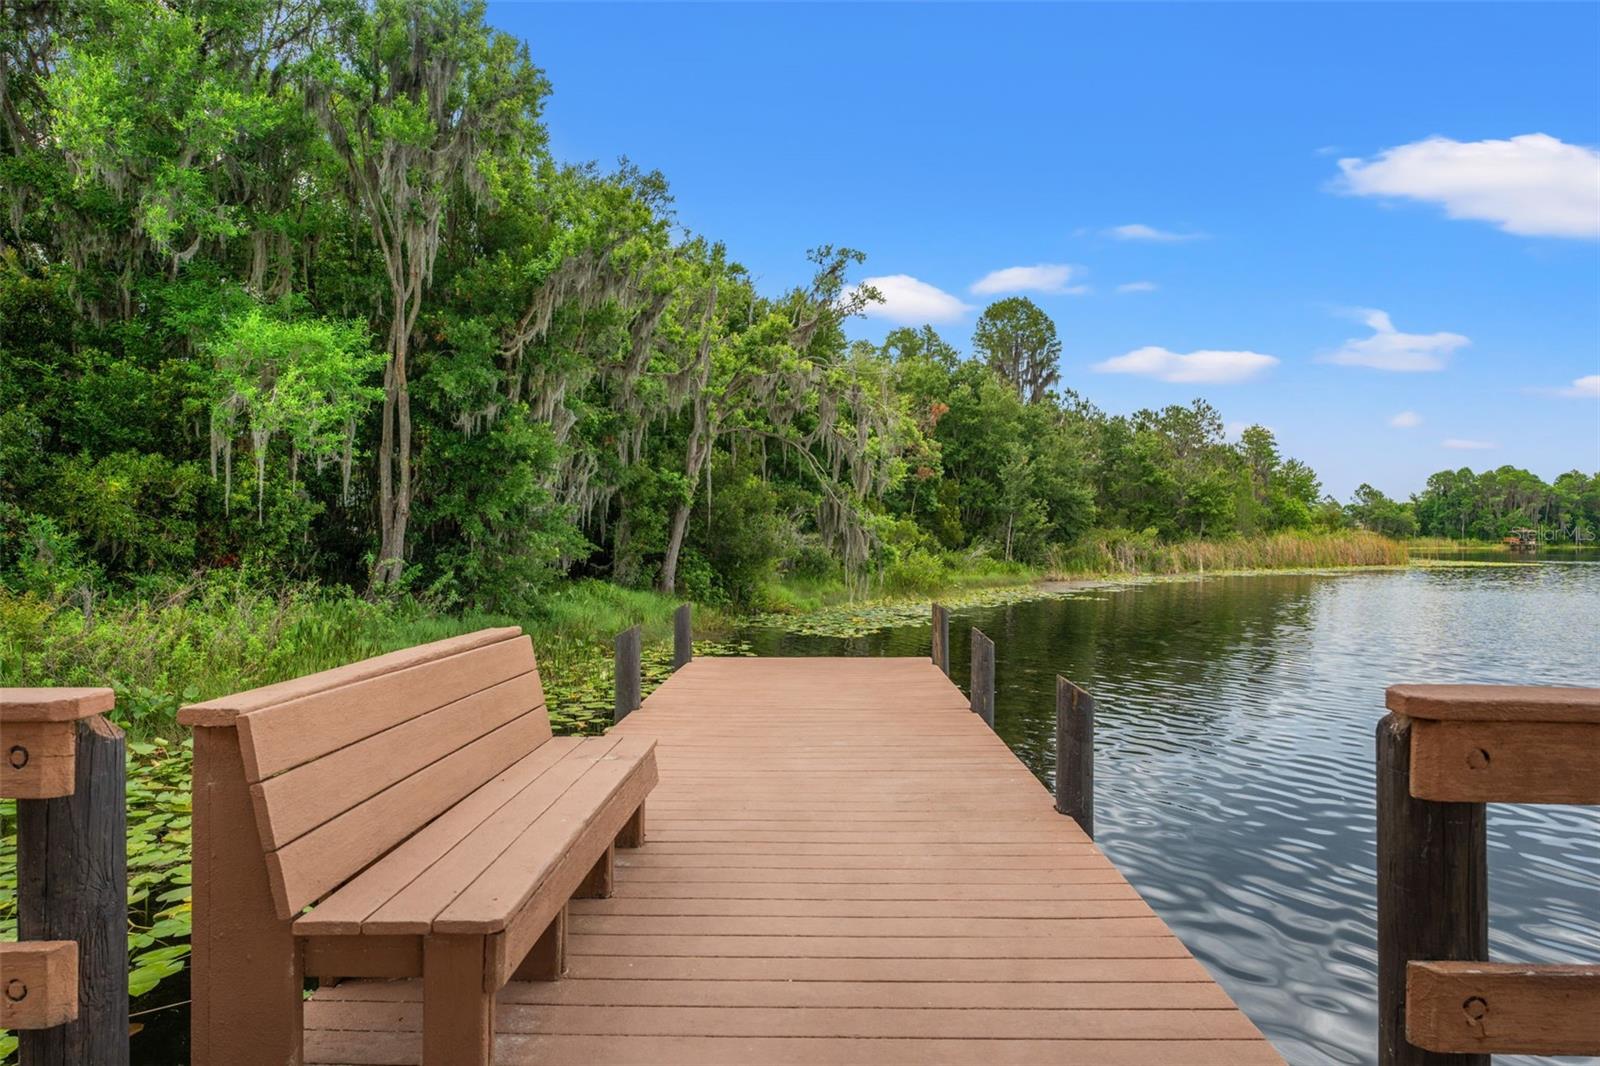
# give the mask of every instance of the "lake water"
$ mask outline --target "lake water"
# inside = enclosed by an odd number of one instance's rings
[[[1053,770],[1054,677],[1058,672],[1091,691],[1097,700],[1096,841],[1293,1065],[1375,1062],[1375,873],[1374,736],[1386,686],[1404,681],[1600,685],[1600,564],[1555,562],[1517,566],[1420,569],[1340,575],[1221,578],[1088,591],[1075,597],[954,613],[952,673],[965,688],[969,626],[978,625],[997,645],[996,728],[1025,762],[1046,780]],[[1600,808],[1496,805],[1489,811],[1491,955],[1499,961],[1600,962]],[[930,626],[921,624],[861,638],[833,639],[758,631],[748,636],[759,654],[928,654]]]

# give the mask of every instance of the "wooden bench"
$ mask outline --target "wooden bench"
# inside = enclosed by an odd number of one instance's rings
[[[635,847],[643,843],[644,798],[657,779],[652,740],[614,737],[553,737],[530,640],[514,628],[481,631],[186,708],[179,720],[195,728],[192,1062],[196,1063],[301,1062],[304,978],[423,978],[424,1063],[488,1063],[492,1055],[495,993],[510,980],[556,979],[562,973],[566,904],[574,896],[609,895],[614,846]]]

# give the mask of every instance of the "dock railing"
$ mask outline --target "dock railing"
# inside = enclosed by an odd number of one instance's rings
[[[1489,963],[1486,803],[1600,804],[1600,689],[1453,685],[1398,685],[1387,690],[1388,715],[1377,729],[1379,1065],[1384,1066],[1487,1066],[1491,1054],[1600,1055],[1600,966]]]
[[[29,1066],[124,1065],[129,1062],[128,1011],[125,738],[122,730],[103,716],[115,706],[110,688],[4,688],[0,690],[0,796],[17,799],[17,895],[18,941],[0,943],[0,1028],[18,1032],[20,1060]]]

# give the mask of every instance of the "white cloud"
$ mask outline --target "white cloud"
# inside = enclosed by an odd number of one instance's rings
[[[1489,450],[1498,446],[1491,442],[1470,439],[1448,438],[1441,442],[1442,447],[1453,450]]]
[[[876,289],[883,297],[883,302],[868,304],[863,314],[905,324],[916,324],[953,321],[972,311],[973,307],[951,294],[909,275],[898,274],[863,279],[862,284]]]
[[[1274,356],[1248,351],[1225,351],[1203,350],[1182,354],[1157,346],[1147,346],[1096,364],[1091,369],[1104,373],[1136,374],[1176,383],[1232,383],[1247,380],[1277,364],[1279,360]]]
[[[1353,312],[1374,331],[1372,337],[1349,339],[1338,349],[1323,360],[1340,365],[1359,366],[1394,372],[1418,372],[1443,370],[1452,352],[1471,343],[1468,337],[1455,333],[1409,334],[1396,331],[1388,313],[1380,310],[1362,309]]]
[[[1407,410],[1397,413],[1389,419],[1388,423],[1391,427],[1405,429],[1414,428],[1422,424],[1423,419],[1417,412]]]
[[[1120,284],[1116,288],[1117,293],[1143,293],[1156,291],[1159,287],[1155,282],[1142,280]]]
[[[1536,395],[1583,399],[1588,398],[1600,399],[1600,374],[1591,374],[1574,379],[1570,385],[1557,387],[1539,386],[1526,386],[1522,391],[1531,395]]]
[[[1461,142],[1438,136],[1387,149],[1370,159],[1340,158],[1341,175],[1334,188],[1355,195],[1406,198],[1440,204],[1450,218],[1490,221],[1506,232],[1520,235],[1578,238],[1600,238],[1600,150],[1566,143],[1547,134],[1533,133],[1500,140]]]
[[[990,272],[971,286],[969,291],[978,295],[990,295],[1013,292],[1032,291],[1078,295],[1089,291],[1087,286],[1068,284],[1077,270],[1068,264],[1038,264],[1033,266],[1014,266]]]
[[[1135,223],[1113,227],[1105,231],[1107,235],[1119,240],[1155,242],[1178,242],[1199,239],[1205,235],[1198,233],[1184,233],[1162,230],[1148,225]]]
[[[1560,389],[1560,395],[1576,398],[1600,398],[1600,374],[1592,374],[1575,379],[1570,386]]]

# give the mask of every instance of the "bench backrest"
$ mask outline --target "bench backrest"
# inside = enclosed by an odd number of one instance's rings
[[[354,876],[451,806],[548,740],[552,734],[531,642],[518,628],[479,631],[187,708],[180,720],[197,725],[231,724],[236,728],[276,907],[281,918],[289,919]]]

